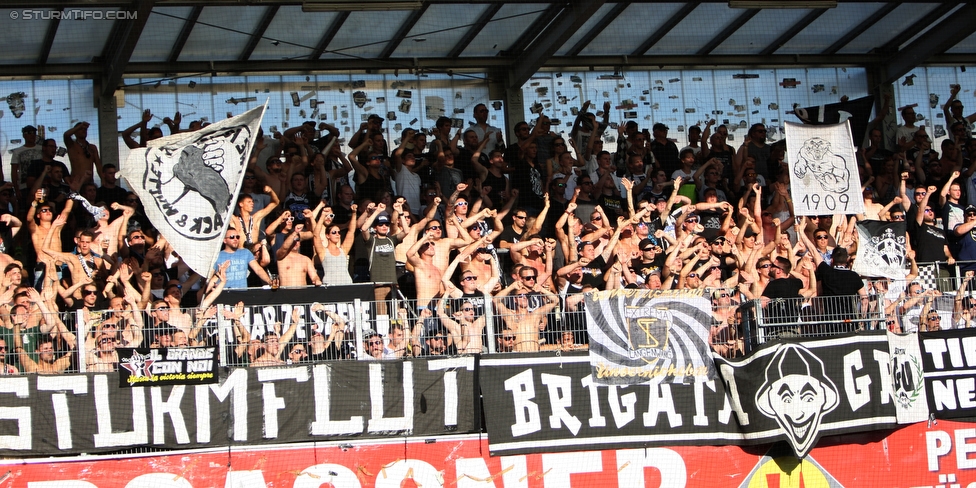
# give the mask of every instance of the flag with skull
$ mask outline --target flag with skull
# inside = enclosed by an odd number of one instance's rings
[[[257,133],[267,105],[266,104],[234,117],[220,121],[193,132],[179,133],[148,142],[147,147],[131,151],[121,170],[127,184],[139,197],[150,221],[191,269],[203,276],[208,276],[221,248],[222,243]]]

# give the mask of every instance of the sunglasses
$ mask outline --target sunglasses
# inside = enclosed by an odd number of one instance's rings
[[[97,290],[85,290],[82,292],[83,296],[96,295],[97,295]]]
[[[905,216],[901,214],[897,215],[892,215],[891,218],[894,221],[903,221],[905,220]]]
[[[464,281],[476,281],[478,277],[474,276],[467,276],[461,279]]]
[[[513,336],[503,336],[503,340],[506,341],[514,341],[516,338]]]
[[[523,215],[517,215],[512,217],[515,219],[519,219],[523,220],[526,219],[527,216]]]
[[[942,317],[938,316],[932,316],[927,318],[928,321],[940,321]]]
[[[338,230],[334,230],[329,232],[330,235],[339,235],[342,233]]]
[[[170,307],[166,306],[161,306],[163,307],[158,307],[154,310],[157,311],[169,311],[170,309]]]
[[[369,345],[374,346],[378,345],[382,345],[384,343],[380,340],[373,340],[368,342]]]
[[[730,295],[727,293],[723,293],[719,295],[718,294],[718,298],[728,298]]]
[[[521,279],[525,281],[534,281],[538,278],[537,277],[536,275],[532,275],[528,276],[522,276]]]
[[[284,220],[287,222],[291,222],[295,220],[295,218],[293,217],[288,217]]]
[[[463,201],[460,201],[455,203],[455,206],[468,206],[468,203]]]
[[[915,192],[915,196],[921,196],[923,197],[928,193],[923,191],[921,192]]]
[[[38,210],[38,213],[51,213],[51,209],[47,207],[43,207]]]
[[[700,221],[696,218],[689,218],[691,219],[686,219],[686,222],[684,223],[697,223]]]
[[[428,231],[436,230],[440,230],[441,228],[442,227],[436,225],[427,228]]]
[[[470,307],[466,307],[461,309],[462,312],[473,312],[474,310],[474,309]]]
[[[828,239],[828,236],[826,235],[819,235],[815,237],[815,239],[820,240],[824,240]]]
[[[240,238],[240,236],[239,235],[235,235],[233,236],[227,236],[227,239],[236,240]]]
[[[772,267],[772,265],[768,263],[762,265],[760,265],[759,268],[762,269],[767,269]]]
[[[291,353],[294,354],[305,354],[305,350],[304,349],[296,348],[297,349],[292,349]]]
[[[688,276],[688,278],[696,278],[698,277],[698,273],[690,273]]]
[[[598,221],[602,220],[602,216],[598,215],[592,217],[592,220],[597,221]]]
[[[248,180],[253,180],[257,178],[255,176],[247,175],[243,177],[243,179]]]

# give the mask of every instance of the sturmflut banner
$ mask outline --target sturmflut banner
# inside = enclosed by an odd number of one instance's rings
[[[121,170],[128,187],[138,195],[149,219],[193,271],[203,276],[209,276],[221,246],[250,155],[251,150],[266,108],[266,104],[235,117],[220,121],[193,132],[175,134],[147,142],[147,148],[132,150]]]
[[[788,151],[787,160],[792,171],[790,188],[795,214],[801,216],[843,214],[857,214],[865,211],[856,161],[856,156],[849,121],[843,123],[828,125],[808,125],[785,122],[785,131]]]
[[[362,362],[351,361],[263,368],[224,369],[218,383],[206,385],[143,386],[119,389],[118,373],[98,374],[0,376],[0,455],[13,457],[110,452],[143,445],[179,449],[391,437],[434,435],[477,432],[480,427],[480,409],[475,381],[476,357],[444,358],[424,360]]]
[[[604,385],[634,385],[657,379],[668,384],[715,379],[716,375],[709,342],[709,327],[711,323],[711,304],[698,292],[659,290],[615,290],[589,293],[586,297],[586,314],[590,345],[589,349],[593,378],[596,383]]]
[[[714,357],[721,377],[717,380],[698,380],[688,383],[665,383],[660,377],[641,385],[603,385],[596,383],[585,354],[556,357],[489,357],[481,359],[480,377],[491,455],[506,455],[577,450],[679,445],[748,445],[785,440],[799,457],[805,456],[821,436],[896,427],[896,407],[891,398],[888,344],[885,333],[868,333],[815,341],[773,343],[738,361]]]

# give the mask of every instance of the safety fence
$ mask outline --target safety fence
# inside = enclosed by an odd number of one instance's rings
[[[589,342],[584,294],[559,295],[535,292],[501,297],[473,296],[434,298],[422,304],[396,295],[379,303],[366,297],[335,300],[335,292],[312,289],[301,303],[221,303],[205,309],[175,308],[159,303],[137,311],[79,311],[42,314],[38,309],[0,317],[0,367],[6,375],[27,372],[105,372],[118,370],[119,348],[155,347],[160,348],[208,346],[217,348],[220,366],[265,366],[312,363],[335,360],[376,360],[426,356],[586,350]],[[822,336],[868,330],[888,330],[899,333],[976,326],[976,290],[969,279],[948,277],[925,281],[865,280],[864,295],[833,297],[760,298],[753,300],[730,289],[708,289],[705,295],[712,303],[711,343],[715,352],[727,357],[740,356],[771,340]],[[19,344],[14,333],[14,323],[20,323]]]

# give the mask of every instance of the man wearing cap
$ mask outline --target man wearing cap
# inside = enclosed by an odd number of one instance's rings
[[[391,284],[397,281],[395,248],[406,235],[406,231],[398,226],[395,234],[393,231],[394,221],[387,212],[385,204],[379,204],[364,220],[360,229],[362,237],[369,251],[367,256],[369,261],[370,281],[374,282],[374,295],[377,302],[377,314],[382,315],[387,315],[387,305],[385,301],[393,290]]]
[[[649,238],[645,238],[640,241],[639,245],[640,257],[632,260],[630,264],[631,269],[646,282],[649,276],[653,273],[660,273],[660,270],[664,263],[664,254],[662,248]]]
[[[15,187],[18,191],[26,187],[26,171],[31,162],[36,159],[40,159],[42,155],[40,148],[36,145],[37,139],[37,130],[33,125],[28,125],[22,128],[22,133],[24,140],[23,146],[16,148],[11,151],[10,170],[11,181],[15,182]],[[0,168],[0,180],[5,180],[2,168]]]
[[[372,330],[367,330],[364,334],[364,352],[366,353],[363,359],[368,360],[380,360],[384,358],[384,344],[382,336]]]
[[[653,125],[652,131],[653,139],[650,144],[650,149],[661,168],[669,175],[680,168],[679,152],[676,144],[667,138],[669,127],[662,123],[658,122]]]
[[[976,235],[974,235],[974,229],[976,229],[976,206],[971,205],[966,208],[964,213],[965,221],[954,228],[954,234],[959,238],[959,261],[963,263],[961,267],[965,271],[976,271]]]

